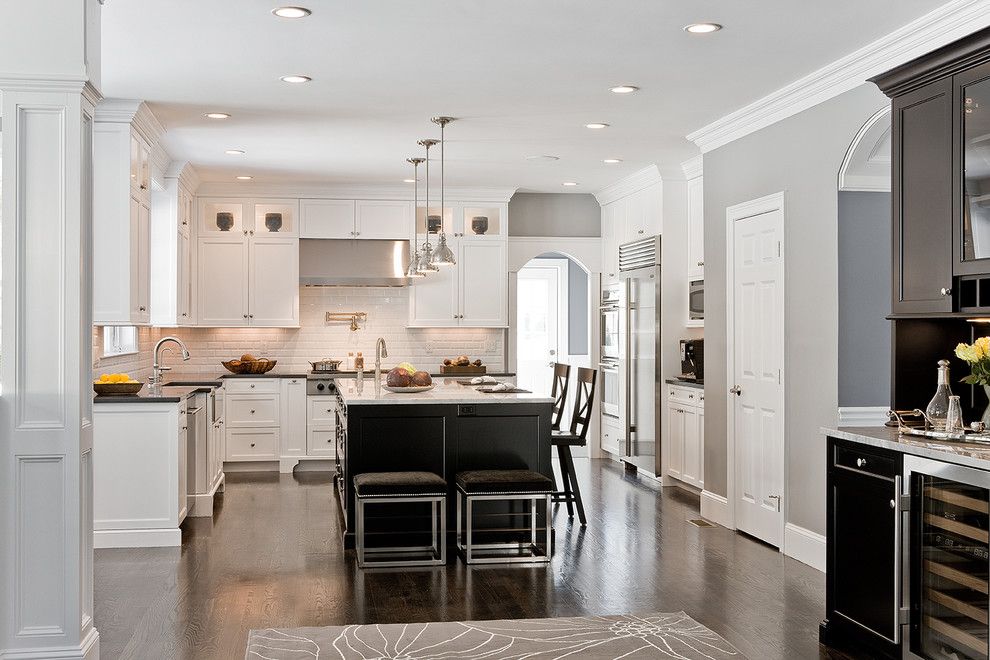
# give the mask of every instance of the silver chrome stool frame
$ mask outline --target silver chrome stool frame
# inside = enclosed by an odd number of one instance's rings
[[[356,521],[355,546],[359,568],[433,566],[442,566],[447,564],[446,540],[447,532],[446,493],[428,493],[424,494],[388,494],[360,496],[355,493],[356,509]],[[431,503],[431,518],[432,546],[424,546],[369,548],[365,547],[365,505],[370,504]],[[430,553],[430,559],[400,559],[399,557],[414,554]],[[376,556],[393,557],[393,559],[368,560]]]
[[[551,509],[552,491],[524,492],[495,492],[467,493],[458,485],[456,495],[456,535],[457,549],[463,556],[466,564],[542,563],[549,563],[551,556]],[[517,542],[478,544],[473,543],[473,501],[529,501],[530,539],[529,543]],[[540,500],[544,502],[546,519],[544,545],[542,551],[538,542],[537,525],[537,504]],[[527,550],[533,554],[526,556],[495,556],[475,557],[477,551]],[[464,541],[462,544],[462,516],[466,520]],[[516,513],[508,513],[507,515],[525,515]]]

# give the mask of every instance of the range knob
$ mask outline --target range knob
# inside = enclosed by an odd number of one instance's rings
[[[319,383],[315,386],[318,391],[322,391],[326,389],[326,387],[323,383]]]

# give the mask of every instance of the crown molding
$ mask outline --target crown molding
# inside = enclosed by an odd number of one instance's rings
[[[164,178],[169,179],[177,179],[179,183],[190,193],[195,194],[201,184],[201,180],[198,173],[192,165],[185,161],[171,161],[168,166],[164,171]]]
[[[691,179],[703,176],[703,155],[699,155],[681,163],[681,168],[686,179]]]
[[[953,0],[926,15],[774,92],[685,136],[705,153],[794,115],[863,84],[867,79],[898,66],[990,25],[990,0]]]
[[[29,92],[74,92],[81,93],[88,85],[97,95],[99,94],[85,77],[48,76],[37,74],[2,73],[0,77],[0,90],[6,91]]]
[[[105,98],[97,105],[94,116],[96,121],[110,123],[130,123],[148,143],[152,150],[158,144],[165,131],[163,126],[144,101],[136,99]]]
[[[600,205],[605,205],[632,194],[650,186],[662,182],[662,178],[659,169],[656,165],[652,165],[633,173],[596,193],[595,196]]]
[[[411,185],[402,186],[362,184],[303,183],[228,182],[205,181],[199,184],[196,190],[198,196],[222,197],[299,198],[413,200],[413,190]],[[515,188],[450,187],[446,186],[445,199],[452,202],[466,202],[507,203],[515,192]],[[438,202],[439,198],[434,198],[430,202]]]

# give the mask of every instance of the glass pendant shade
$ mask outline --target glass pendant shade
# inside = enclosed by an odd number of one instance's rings
[[[417,270],[424,275],[430,273],[438,272],[439,268],[435,265],[431,263],[432,253],[432,248],[428,242],[424,246],[418,263]]]
[[[454,254],[447,244],[445,234],[441,233],[437,249],[433,252],[429,262],[435,266],[448,266],[457,264]]]
[[[420,272],[419,268],[419,264],[421,257],[421,251],[417,250],[411,254],[408,268],[405,275],[408,278],[420,278],[425,277],[425,272]]]

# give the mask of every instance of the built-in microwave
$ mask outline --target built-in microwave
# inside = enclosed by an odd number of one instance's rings
[[[689,285],[688,299],[689,317],[690,320],[704,320],[704,279],[697,280],[690,280]]]

